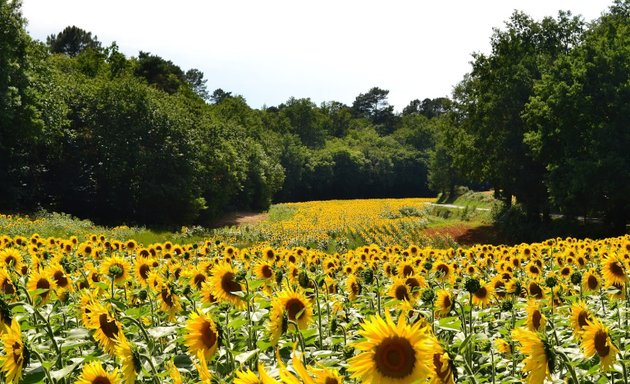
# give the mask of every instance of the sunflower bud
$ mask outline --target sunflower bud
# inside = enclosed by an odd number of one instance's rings
[[[275,278],[277,285],[281,285],[281,283],[283,279],[284,272],[283,269],[278,269],[275,274]]]
[[[465,282],[465,290],[472,294],[478,291],[481,287],[479,280],[475,278],[468,278]]]
[[[115,279],[121,277],[123,274],[123,269],[118,265],[113,265],[109,268],[108,273],[109,277],[113,279]]]
[[[579,272],[577,271],[572,274],[570,279],[573,284],[576,285],[580,285],[582,280],[582,274]]]
[[[423,302],[428,303],[433,303],[435,300],[436,295],[433,289],[429,288],[423,291],[421,297]]]
[[[425,262],[423,266],[426,271],[430,271],[433,267],[433,264],[430,262]]]
[[[557,284],[557,279],[554,277],[548,277],[545,281],[545,285],[550,288],[552,288],[556,286]]]
[[[1,299],[0,300],[0,322],[5,324],[10,327],[13,316],[7,303]]]
[[[245,271],[247,270],[239,270],[235,275],[234,280],[238,282],[245,280],[247,272]]]
[[[509,312],[512,310],[513,306],[513,302],[509,300],[506,300],[501,303],[501,311],[505,312]]]
[[[362,276],[365,283],[369,285],[372,284],[372,283],[374,279],[374,273],[372,269],[365,269],[367,270],[363,271],[363,276]]]
[[[147,299],[148,295],[147,291],[143,289],[138,293],[138,297],[141,301],[145,301]]]
[[[305,289],[308,288],[309,284],[309,280],[307,272],[305,270],[301,270],[298,276],[298,282],[301,287]]]

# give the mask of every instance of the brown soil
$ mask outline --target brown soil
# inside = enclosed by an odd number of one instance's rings
[[[436,228],[430,228],[425,231],[426,234],[430,236],[444,236],[449,235],[458,243],[462,245],[487,244],[498,244],[499,242],[495,229],[491,225],[473,226],[466,224],[456,224],[454,225]]]
[[[228,226],[232,226],[244,224],[253,224],[265,220],[269,217],[267,213],[250,212],[238,212],[230,212],[225,214],[219,219],[212,223],[212,228],[218,228]]]

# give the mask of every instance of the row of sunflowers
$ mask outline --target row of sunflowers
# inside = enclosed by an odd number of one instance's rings
[[[433,249],[414,246],[364,246],[344,253],[330,254],[307,248],[274,248],[262,245],[239,249],[214,240],[181,245],[164,242],[145,246],[134,241],[116,241],[94,234],[85,239],[33,236],[0,236],[0,371],[5,383],[317,383],[517,383],[571,382],[575,383],[628,382],[628,364],[630,236],[597,240],[553,239],[540,243],[505,246],[478,245],[470,248]]]

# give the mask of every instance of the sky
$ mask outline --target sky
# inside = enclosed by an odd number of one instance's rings
[[[209,92],[218,88],[243,96],[251,107],[274,106],[287,101],[290,97],[309,98],[316,103],[335,100],[350,105],[358,95],[376,87],[389,90],[389,102],[400,112],[411,100],[450,96],[453,88],[470,71],[473,52],[489,53],[492,28],[501,28],[514,10],[520,10],[538,20],[546,16],[556,16],[559,10],[568,10],[588,21],[595,19],[612,4],[612,0],[388,0],[267,0],[182,0],[174,1],[152,0],[23,0],[22,13],[28,22],[27,29],[33,38],[44,41],[48,35],[62,31],[66,26],[75,25],[94,34],[106,47],[115,41],[126,56],[137,56],[139,51],[150,52],[173,62],[184,70],[196,68],[204,72]]]

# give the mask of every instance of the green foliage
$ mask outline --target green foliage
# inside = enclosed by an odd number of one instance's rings
[[[52,53],[61,53],[73,57],[78,55],[86,49],[90,49],[95,51],[99,51],[101,47],[101,43],[98,41],[97,36],[92,37],[92,33],[84,30],[75,26],[68,26],[63,31],[58,34],[53,34],[47,37],[46,42],[49,48]]]

